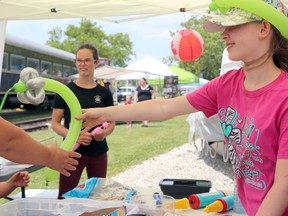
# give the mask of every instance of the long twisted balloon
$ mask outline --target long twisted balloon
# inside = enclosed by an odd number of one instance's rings
[[[20,79],[18,83],[14,84],[14,91],[25,94],[26,92],[26,96],[21,95],[26,99],[29,98],[27,101],[42,97],[37,94],[41,94],[41,90],[37,89],[42,85],[44,90],[54,92],[60,95],[64,100],[68,106],[70,110],[71,114],[71,118],[70,125],[67,136],[60,146],[63,150],[72,150],[74,145],[78,138],[82,125],[82,120],[76,120],[74,117],[82,114],[81,106],[77,98],[73,92],[65,85],[55,80],[44,78],[39,79],[35,74],[35,70],[38,73],[34,68],[25,68],[20,72],[24,71],[25,73],[30,72],[34,75],[29,77],[34,81]],[[55,177],[57,173],[56,171],[51,169],[47,168],[45,175],[46,182],[52,181]],[[43,101],[37,100],[41,103]]]

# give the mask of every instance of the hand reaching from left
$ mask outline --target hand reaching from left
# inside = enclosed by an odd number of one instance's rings
[[[8,181],[8,183],[12,186],[16,188],[17,187],[24,187],[28,186],[29,181],[30,183],[29,173],[26,171],[20,171],[22,172],[18,172],[13,175]]]
[[[52,169],[59,171],[61,173],[66,176],[71,176],[70,171],[72,171],[76,170],[76,167],[74,166],[78,165],[78,161],[74,158],[81,158],[81,156],[79,153],[72,151],[67,151],[62,149],[57,146],[55,142],[49,146],[50,151],[51,153],[51,157],[49,161],[47,162],[47,166]]]

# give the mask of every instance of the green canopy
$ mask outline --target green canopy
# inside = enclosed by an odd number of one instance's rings
[[[174,65],[171,65],[170,68],[175,75],[178,76],[178,84],[184,84],[199,83],[199,77],[194,74],[193,73],[186,70],[182,68],[178,67]],[[164,84],[164,80],[162,79],[158,79],[160,80],[148,80],[149,84],[154,85],[162,85]]]
[[[170,68],[174,74],[178,76],[178,83],[181,84],[200,83],[199,82],[199,77],[194,74],[193,73],[186,70],[182,68],[180,68],[174,65],[171,65]]]

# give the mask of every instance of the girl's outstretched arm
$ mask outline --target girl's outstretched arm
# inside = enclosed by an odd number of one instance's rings
[[[101,124],[106,121],[132,121],[155,120],[163,120],[171,118],[177,116],[192,113],[198,111],[190,104],[185,96],[178,97],[169,99],[161,99],[149,100],[138,103],[132,104],[128,106],[115,106],[104,108],[96,108],[84,109],[82,115],[75,117],[76,119],[84,121],[85,132],[95,126]]]

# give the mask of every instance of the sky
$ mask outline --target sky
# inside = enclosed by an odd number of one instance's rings
[[[96,20],[91,20],[102,27],[103,31],[108,35],[120,32],[129,34],[130,39],[134,45],[133,48],[136,54],[136,59],[131,60],[130,64],[146,56],[150,56],[161,61],[163,57],[166,57],[172,54],[170,47],[171,39],[172,41],[169,31],[175,32],[184,28],[179,24],[188,20],[190,14],[176,13],[178,14],[173,14],[150,18],[120,23],[113,23]],[[66,30],[66,27],[70,24],[78,26],[80,25],[80,19],[59,19],[55,20],[52,19],[48,20],[41,20],[19,21],[7,21],[6,33],[36,42],[36,43],[45,44],[49,37],[48,32],[57,26],[59,26],[62,30]]]

